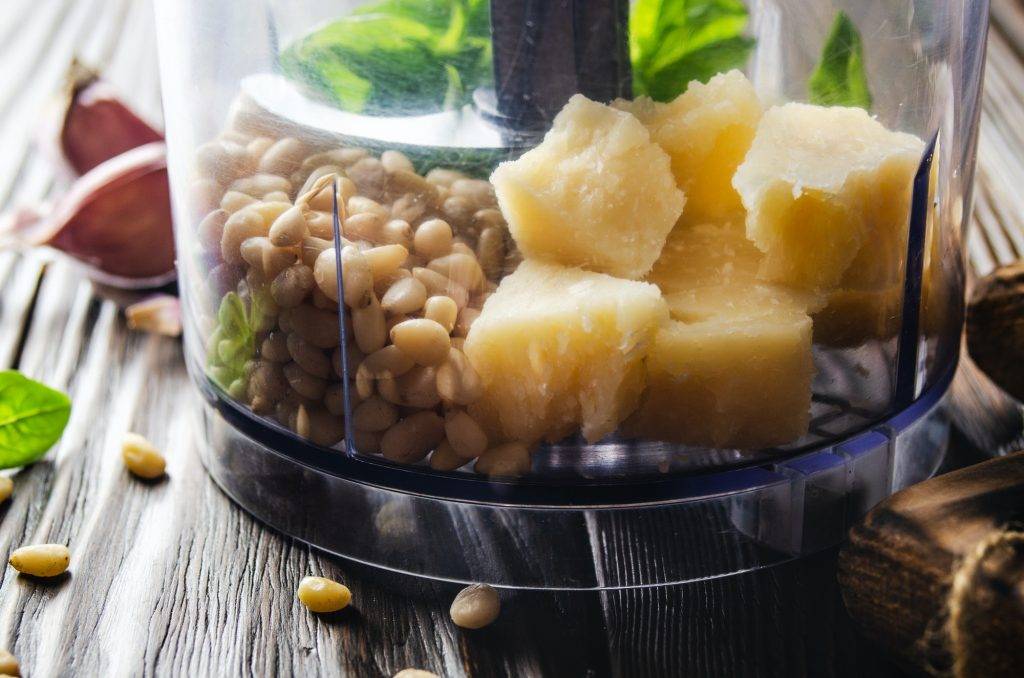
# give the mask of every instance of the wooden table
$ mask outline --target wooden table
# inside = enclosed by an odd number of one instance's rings
[[[186,376],[179,341],[129,333],[114,302],[101,299],[68,262],[39,251],[0,254],[0,367],[15,367],[71,394],[75,407],[65,435],[46,460],[16,473],[14,499],[0,509],[0,552],[26,542],[68,542],[72,552],[71,574],[51,584],[28,580],[6,568],[0,590],[0,643],[20,657],[26,675],[332,675],[387,676],[406,666],[423,667],[444,675],[660,676],[665,675],[891,675],[897,672],[857,636],[843,610],[834,575],[834,552],[756,573],[682,586],[624,592],[503,595],[504,611],[496,625],[478,632],[459,632],[446,616],[455,587],[386,575],[325,556],[259,525],[231,503],[209,479],[199,461],[189,413],[193,391]],[[62,185],[30,139],[43,104],[55,90],[73,54],[107,66],[107,75],[151,118],[160,119],[150,3],[131,0],[5,0],[0,39],[0,205],[11,206],[44,198]],[[1005,0],[995,5],[1000,22],[991,39],[976,214],[977,230],[969,251],[981,271],[1024,250],[1020,217],[1024,212],[1024,116],[1023,13],[1015,3]],[[143,433],[168,453],[169,479],[152,485],[132,480],[119,460],[119,441],[127,429]],[[346,582],[354,592],[354,607],[331,619],[309,615],[294,599],[299,578],[318,573]],[[960,441],[995,435],[990,427],[972,427],[971,407],[1020,413],[978,381],[959,379]]]

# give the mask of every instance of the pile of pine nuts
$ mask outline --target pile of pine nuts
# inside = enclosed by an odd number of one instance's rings
[[[227,292],[236,292],[248,305],[257,299],[262,312],[255,320],[256,354],[245,366],[245,376],[227,388],[231,396],[319,445],[334,446],[345,437],[343,376],[349,375],[352,427],[357,450],[408,465],[428,460],[436,470],[454,470],[481,456],[489,447],[488,436],[464,408],[482,396],[481,382],[462,350],[466,333],[499,280],[518,265],[519,257],[488,181],[470,178],[452,169],[435,168],[421,176],[403,153],[388,149],[378,157],[361,148],[318,146],[293,137],[272,138],[266,125],[235,121],[235,127],[197,150],[194,201],[204,205],[198,231],[200,270],[209,272],[201,292],[209,337],[215,325],[217,305]],[[333,233],[333,205],[337,197],[341,215],[343,295],[338,291]],[[339,328],[339,305],[344,309],[347,346],[344,371]]]

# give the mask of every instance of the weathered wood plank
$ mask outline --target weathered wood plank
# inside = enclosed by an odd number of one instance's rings
[[[47,460],[17,473],[15,498],[0,510],[0,550],[43,538],[69,542],[73,553],[71,576],[50,585],[4,573],[0,586],[0,641],[18,654],[30,675],[388,675],[406,666],[426,667],[446,676],[553,675],[661,675],[684,672],[741,675],[883,675],[891,669],[856,639],[839,605],[828,555],[754,574],[679,587],[598,594],[503,592],[504,614],[492,628],[469,633],[456,630],[446,615],[455,587],[380,573],[323,555],[257,524],[221,494],[201,467],[192,417],[193,402],[178,341],[128,334],[114,304],[99,300],[73,267],[46,255],[1,253],[0,258],[0,366],[14,365],[70,393],[76,406],[64,439]],[[0,27],[0,146],[11,150],[0,161],[0,204],[38,199],[50,192],[54,178],[46,162],[31,152],[28,130],[74,52],[109,66],[109,76],[151,118],[159,114],[149,1],[34,2],[21,0],[11,6],[17,28]],[[1005,35],[994,30],[982,137],[979,206],[972,258],[980,269],[1024,250],[1019,186],[1024,178],[1022,67]],[[355,608],[330,619],[309,615],[295,602],[294,589],[304,574],[323,574],[346,581],[355,594]],[[140,483],[124,474],[116,452],[125,430],[138,430],[166,451],[169,479],[153,484]]]

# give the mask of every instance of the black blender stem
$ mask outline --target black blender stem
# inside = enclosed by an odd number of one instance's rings
[[[628,0],[491,0],[491,20],[496,101],[500,122],[512,132],[526,132],[546,129],[556,114],[573,94],[580,93],[594,100],[607,102],[617,97],[628,97],[632,89],[628,42]]]

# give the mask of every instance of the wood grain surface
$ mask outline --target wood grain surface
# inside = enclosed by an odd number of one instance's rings
[[[0,644],[17,655],[27,676],[389,675],[406,666],[421,667],[446,676],[702,676],[899,675],[878,652],[857,636],[843,610],[836,583],[834,551],[764,571],[683,586],[602,593],[504,593],[500,621],[480,632],[459,632],[448,619],[447,608],[457,590],[451,586],[385,574],[325,556],[265,528],[234,506],[215,486],[201,467],[189,415],[193,393],[185,375],[180,342],[129,333],[115,303],[102,298],[68,261],[37,251],[0,253],[0,368],[14,367],[69,393],[75,403],[67,432],[47,459],[15,474],[14,498],[0,509],[0,553],[30,542],[56,541],[70,544],[71,573],[53,583],[39,583],[5,569],[0,587]],[[5,209],[51,196],[65,184],[34,143],[35,130],[73,55],[105,66],[106,74],[148,118],[160,120],[159,95],[151,9],[148,0],[4,0],[0,32],[0,205]],[[995,4],[1004,27],[992,33],[981,145],[976,236],[969,247],[980,273],[1023,252],[1024,110],[1020,9],[1006,0]],[[168,454],[168,479],[145,484],[126,476],[118,456],[119,440],[127,429],[146,435]],[[353,607],[333,617],[315,617],[299,606],[293,592],[305,574],[321,574],[347,582],[354,594]],[[1012,418],[1019,410],[977,379],[957,382],[965,412],[999,410]],[[988,426],[958,434],[969,442],[992,435]],[[1020,432],[1008,424],[1004,438]]]

